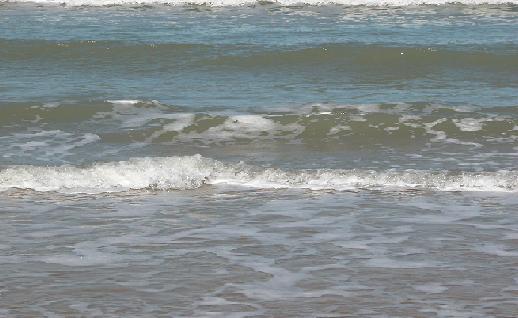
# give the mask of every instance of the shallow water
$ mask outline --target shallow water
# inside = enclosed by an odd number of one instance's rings
[[[45,194],[12,192],[4,200],[2,229],[2,293],[1,304],[5,314],[15,316],[155,316],[202,317],[208,316],[235,317],[276,316],[289,317],[312,316],[337,317],[512,317],[517,309],[518,276],[516,271],[518,228],[516,196],[498,194],[417,192],[353,192],[330,193],[287,190],[244,190],[240,188],[207,188],[195,191],[136,193],[96,196]]]
[[[419,5],[398,1],[357,6],[331,4],[317,5],[221,2],[228,6],[142,3],[121,5],[115,1],[71,1],[64,4],[0,2],[0,289],[0,315],[8,317],[122,317],[513,317],[518,311],[518,196],[518,10],[515,3]]]

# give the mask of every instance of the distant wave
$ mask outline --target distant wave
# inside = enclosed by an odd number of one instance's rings
[[[13,1],[9,0],[7,1],[0,1],[0,3],[13,2],[23,3],[28,2],[42,4],[64,4],[74,6],[80,6],[84,5],[91,6],[130,5],[147,4],[145,5],[161,4],[177,6],[190,5],[227,6],[239,6],[255,4],[300,5],[339,5],[356,6],[360,5],[373,6],[397,6],[420,5],[442,5],[455,3],[456,4],[472,5],[489,4],[518,4],[518,0],[462,0],[458,1],[444,0],[323,0],[290,0],[268,1],[240,0],[146,0],[21,0]]]
[[[39,191],[53,191],[79,193],[119,192],[131,190],[176,190],[195,189],[205,185],[216,185],[221,184],[248,187],[276,189],[288,188],[318,190],[335,190],[339,191],[369,189],[384,190],[407,190],[405,189],[440,191],[483,191],[514,192],[518,191],[518,172],[512,171],[486,172],[464,172],[409,170],[398,171],[394,170],[377,171],[371,170],[351,170],[329,169],[284,171],[280,169],[251,166],[243,163],[228,164],[198,155],[192,156],[152,158],[135,158],[127,161],[100,163],[85,167],[67,166],[48,167],[32,166],[13,166],[0,170],[0,190],[19,189],[29,189]]]
[[[191,43],[152,43],[84,40],[80,41],[16,40],[0,38],[0,54],[5,62],[13,62],[41,60],[79,65],[104,64],[109,66],[130,64],[139,68],[148,68],[150,63],[159,64],[164,68],[215,69],[243,70],[260,69],[292,69],[301,70],[328,67],[330,72],[335,71],[363,73],[372,73],[374,68],[376,72],[408,77],[417,76],[434,69],[482,70],[489,72],[518,72],[518,47],[510,43],[488,47],[459,46],[455,49],[440,47],[373,45],[357,43],[337,44],[323,44],[311,47],[297,47],[266,49],[243,45],[222,45]]]

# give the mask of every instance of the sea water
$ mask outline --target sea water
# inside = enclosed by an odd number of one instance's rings
[[[254,2],[233,0],[191,1],[38,0],[0,2],[0,317],[514,317],[518,312],[518,5],[517,1],[445,1],[367,0]]]

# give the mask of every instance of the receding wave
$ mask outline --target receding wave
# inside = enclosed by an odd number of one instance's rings
[[[269,4],[273,3],[281,5],[299,5],[303,4],[308,5],[342,5],[355,6],[359,5],[376,6],[397,6],[420,5],[424,4],[431,5],[441,5],[455,3],[468,5],[491,4],[516,4],[518,1],[514,0],[459,0],[455,1],[449,0],[278,0],[274,1],[252,0],[22,0],[10,1],[5,2],[27,2],[43,4],[64,4],[74,6],[81,6],[85,5],[92,6],[124,5],[147,4],[163,4],[180,6],[185,5],[227,6],[239,6],[255,4]]]
[[[39,191],[53,191],[79,193],[119,192],[131,190],[174,190],[195,189],[205,185],[229,185],[260,188],[290,188],[316,190],[335,190],[339,191],[369,189],[384,190],[409,189],[439,191],[484,191],[513,192],[518,191],[518,173],[513,171],[487,172],[464,172],[405,170],[401,171],[347,170],[329,169],[285,171],[280,169],[251,166],[243,163],[228,164],[198,155],[192,156],[156,158],[136,158],[126,161],[93,164],[87,167],[64,166],[52,167],[26,166],[13,166],[0,170],[0,189],[5,191],[11,189],[29,189]]]

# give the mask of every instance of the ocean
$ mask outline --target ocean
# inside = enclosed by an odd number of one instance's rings
[[[196,1],[62,0],[0,1],[0,317],[516,317],[518,313],[518,1],[366,0],[253,2],[238,0]]]

